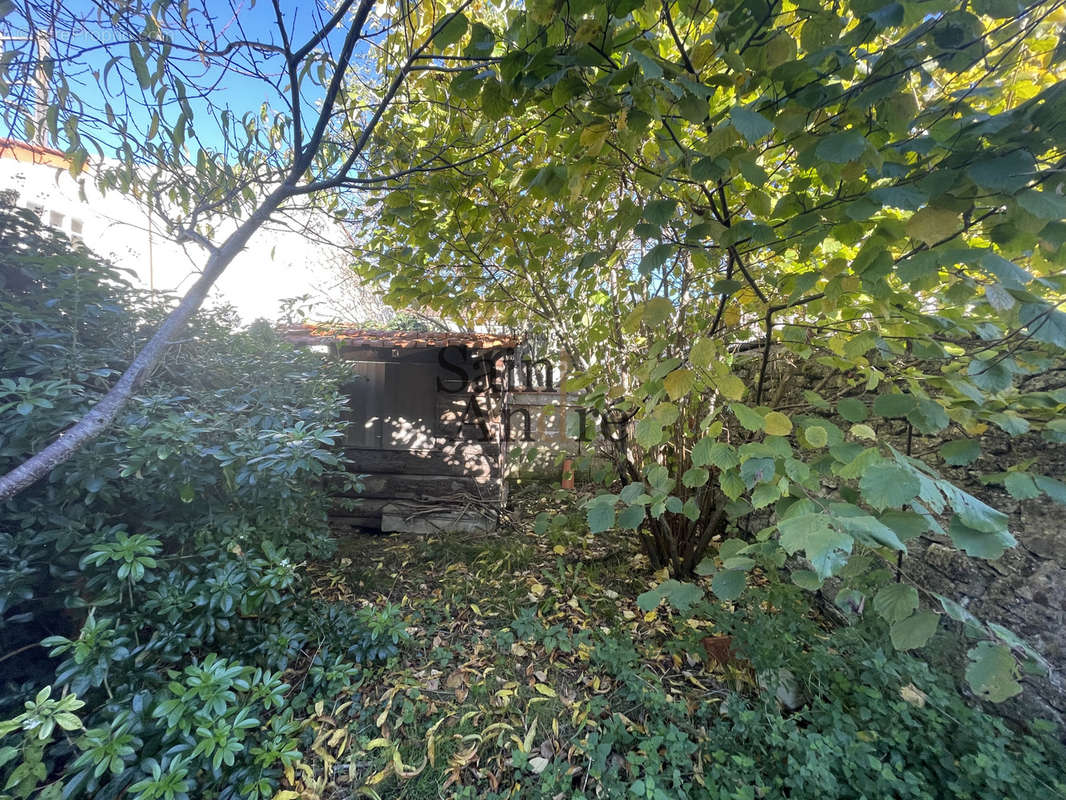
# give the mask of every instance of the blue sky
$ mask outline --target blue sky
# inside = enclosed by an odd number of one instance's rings
[[[223,141],[214,118],[225,108],[238,118],[247,112],[257,113],[265,101],[276,111],[287,111],[282,95],[258,77],[241,72],[252,67],[246,60],[229,69],[188,59],[175,59],[174,64],[187,72],[187,100],[193,111],[199,144],[211,149],[222,149]],[[201,0],[215,15],[213,25],[220,44],[237,39],[281,44],[271,2],[248,0]],[[89,74],[84,74],[75,89],[88,106],[101,109],[106,98],[118,111],[124,88],[131,91],[131,98],[140,100],[140,93],[127,43],[121,40],[85,55],[85,65],[102,76],[109,61],[116,55],[119,59],[108,72],[107,99]],[[283,1],[285,21],[294,45],[300,46],[311,36],[321,20],[328,15],[324,6],[311,2]],[[90,43],[115,35],[105,27],[94,24],[90,30],[73,36],[74,44]],[[130,105],[128,116],[142,132],[148,130],[152,112],[134,102]],[[63,12],[82,17],[94,14],[94,4],[85,0],[64,3]],[[266,54],[258,57],[268,74],[279,75],[283,68],[282,58],[275,54]],[[314,94],[304,97],[304,114],[313,114],[321,90],[305,81]],[[209,28],[203,15],[190,15],[191,23],[205,39],[209,37]],[[322,44],[337,46],[347,27],[342,23],[339,30]],[[194,86],[211,86],[204,98],[192,97]],[[166,112],[172,123],[181,110],[174,102]],[[89,119],[82,119],[86,134],[96,133]],[[61,57],[65,46],[57,43],[54,52]],[[101,140],[115,144],[114,138],[105,136]],[[248,58],[245,50],[240,58]],[[278,80],[283,87],[286,81]]]

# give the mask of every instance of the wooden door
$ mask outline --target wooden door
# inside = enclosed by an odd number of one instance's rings
[[[389,363],[385,365],[385,382],[382,439],[383,449],[408,451],[435,449],[438,443],[435,433],[436,403],[436,380],[435,366],[422,363]]]
[[[345,442],[347,447],[360,448],[379,449],[383,447],[383,408],[385,384],[385,362],[374,362],[352,361],[352,366],[355,380],[346,387],[349,398],[349,411]]]

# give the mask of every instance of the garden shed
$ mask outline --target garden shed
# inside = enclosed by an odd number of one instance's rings
[[[509,369],[518,342],[510,337],[481,333],[370,330],[308,324],[286,330],[286,339],[301,346],[323,346],[351,367],[352,381],[344,387],[349,399],[345,447],[351,470],[365,476],[357,507],[335,510],[332,522],[339,529],[368,528],[384,531],[431,532],[437,530],[479,530],[495,525],[496,513],[506,499],[503,468],[506,451],[501,422],[507,402]]]

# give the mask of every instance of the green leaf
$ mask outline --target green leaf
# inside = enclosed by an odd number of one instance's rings
[[[1018,149],[1002,156],[977,160],[967,169],[967,173],[974,182],[985,188],[1007,192],[1014,192],[1026,185],[1035,177],[1035,160],[1027,150]]]
[[[918,397],[914,408],[906,416],[907,420],[920,432],[924,434],[930,434],[938,432],[946,428],[950,420],[944,408],[933,399]]]
[[[753,145],[773,131],[774,127],[772,123],[759,113],[740,106],[734,106],[729,113],[732,126],[746,139],[748,143]]]
[[[1007,534],[1007,515],[989,506],[984,502],[953,485],[945,481],[941,481],[937,485],[947,498],[962,523],[970,528],[989,533],[1000,533]]]
[[[891,418],[896,417],[904,417],[916,407],[916,398],[909,394],[891,393],[878,395],[873,404],[873,411],[878,415]]]
[[[971,613],[965,608],[958,603],[951,599],[937,594],[935,596],[940,603],[943,609],[951,619],[980,628],[980,621]]]
[[[639,594],[636,601],[638,606],[642,611],[649,612],[658,607],[662,599],[662,593],[659,586]]]
[[[499,120],[505,117],[512,110],[512,104],[509,95],[501,83],[495,79],[489,79],[484,82],[481,93],[481,109],[490,120]],[[551,171],[552,167],[550,165],[543,168],[538,174],[538,179],[545,181],[545,187],[550,193],[549,175],[545,170]],[[550,174],[554,176],[555,170]]]
[[[776,464],[774,458],[751,458],[741,463],[740,474],[748,488],[752,488],[757,484],[770,482],[776,475]]]
[[[680,582],[672,579],[666,581],[659,587],[662,594],[669,604],[682,613],[686,612],[697,602],[703,598],[705,592],[698,586],[692,583]]]
[[[614,525],[615,517],[615,510],[614,506],[606,503],[594,503],[587,508],[587,519],[589,527],[591,533],[598,533],[608,530]]]
[[[618,515],[617,526],[628,530],[637,530],[644,521],[646,514],[644,506],[640,505],[632,505],[627,507]]]
[[[830,524],[828,517],[823,514],[813,513],[797,516],[779,521],[780,543],[783,549],[790,555],[802,549],[821,579],[828,577],[845,563],[842,554],[850,553],[853,546],[853,538],[837,531]]]
[[[729,406],[730,410],[734,415],[742,426],[748,430],[753,432],[763,430],[764,420],[762,415],[743,404],[735,403]]]
[[[665,225],[673,216],[678,203],[677,199],[664,199],[662,200],[657,200],[647,203],[643,212],[643,217],[653,224],[660,226]]]
[[[1048,191],[1027,190],[1019,194],[1016,198],[1019,205],[1028,212],[1041,219],[1048,220],[1059,220],[1066,219],[1066,198]]]
[[[668,243],[662,243],[656,245],[643,256],[638,266],[638,271],[646,277],[650,275],[656,269],[662,266],[670,257],[675,251],[675,245]]]
[[[131,42],[129,46],[129,55],[134,67],[135,74],[139,85],[142,90],[148,89],[151,85],[151,79],[145,57],[140,48],[136,43]]]
[[[818,143],[815,149],[815,155],[819,158],[833,163],[844,164],[858,159],[866,152],[867,140],[859,131],[849,130],[831,134],[822,138]]]
[[[990,642],[981,642],[968,652],[970,663],[966,671],[966,679],[973,691],[983,699],[992,702],[1001,702],[1020,693],[1022,688],[1016,679],[1016,668],[1014,660],[1008,647]]]
[[[890,626],[890,638],[894,647],[898,650],[907,650],[919,648],[925,646],[936,631],[939,621],[939,615],[933,612],[920,611]]]
[[[853,423],[861,423],[867,418],[868,412],[865,404],[860,400],[856,398],[843,398],[838,402],[837,407],[838,413],[846,420]]]
[[[713,558],[709,557],[704,557],[695,568],[695,574],[704,577],[714,575],[717,571],[717,569]]]
[[[850,516],[838,518],[838,522],[850,534],[868,546],[877,547],[886,547],[896,551],[906,551],[905,547],[896,534],[894,530],[871,515],[860,514],[855,516]]]
[[[898,622],[906,618],[918,608],[919,598],[917,590],[908,584],[900,583],[892,583],[879,590],[873,599],[873,610],[890,624]]]
[[[1019,10],[1019,5],[1018,0],[973,0],[972,7],[976,13],[988,16],[997,19],[1004,19],[1012,17],[1018,14]]]
[[[720,487],[729,499],[734,501],[738,499],[745,490],[746,486],[736,470],[731,469],[722,473],[719,482]]]
[[[742,570],[724,570],[713,576],[711,588],[715,596],[724,601],[732,601],[738,598],[746,586],[746,573]]]
[[[878,188],[869,193],[870,198],[882,205],[909,211],[916,211],[927,202],[928,198],[927,194],[912,186],[893,186]]]
[[[821,426],[813,425],[815,426],[809,426],[804,429],[804,437],[811,446],[818,448],[824,447],[828,441],[828,434],[825,428]]]
[[[823,582],[816,572],[808,570],[793,570],[790,575],[791,581],[801,588],[810,591],[814,591],[822,587]]]
[[[748,388],[741,379],[731,373],[717,377],[716,387],[726,399],[733,400],[738,400],[742,399]]]
[[[722,471],[739,465],[740,461],[735,448],[731,445],[707,437],[699,441],[694,447],[692,453],[692,463],[696,466],[713,465]]]
[[[718,547],[718,555],[723,561],[734,557],[743,551],[748,547],[748,543],[740,539],[727,539],[720,543]]]
[[[1010,495],[1016,499],[1024,500],[1033,499],[1040,496],[1041,492],[1032,476],[1022,472],[1009,472],[1004,481],[1004,486]]]
[[[468,21],[464,14],[459,13],[441,21],[433,30],[433,45],[441,50],[459,41],[466,33],[468,26]]]
[[[1051,499],[1061,504],[1066,504],[1066,484],[1052,478],[1041,475],[1034,475],[1034,479],[1038,487]]]
[[[1023,303],[1019,310],[1019,317],[1022,323],[1029,331],[1032,338],[1038,341],[1053,345],[1059,348],[1066,349],[1066,314],[1046,303]]]
[[[971,463],[981,456],[981,445],[976,439],[961,439],[942,445],[939,450],[939,454],[949,466],[963,466]]]
[[[636,429],[636,438],[637,442],[641,447],[648,448],[654,447],[658,445],[663,441],[664,435],[662,423],[655,417],[649,415],[637,422]]]
[[[897,536],[902,543],[919,536],[930,528],[928,522],[921,514],[910,511],[889,511],[880,515],[880,522],[891,529]]]
[[[781,486],[777,483],[761,483],[754,488],[750,500],[753,508],[757,510],[765,507],[776,501],[781,497],[782,491]]]
[[[1012,535],[1005,531],[988,532],[975,529],[968,526],[960,519],[960,515],[956,514],[952,518],[948,532],[954,544],[965,552],[968,556],[990,560],[997,560],[1007,548],[1015,545],[1016,541]]]
[[[914,499],[918,494],[921,487],[918,479],[911,471],[891,462],[875,464],[866,469],[860,480],[859,487],[865,502],[879,510],[887,508],[900,508]]]
[[[709,471],[703,467],[692,467],[685,472],[682,476],[682,484],[689,488],[695,488],[705,485],[709,479]]]
[[[541,512],[537,514],[534,523],[534,532],[538,535],[542,535],[546,533],[548,529],[550,521],[550,515],[546,512]]]

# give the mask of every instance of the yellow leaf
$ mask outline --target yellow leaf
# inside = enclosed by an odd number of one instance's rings
[[[809,426],[804,431],[804,436],[809,444],[813,447],[818,448],[823,447],[827,444],[828,438],[827,430],[821,426]]]
[[[580,135],[580,144],[588,150],[591,155],[596,155],[602,150],[609,132],[609,126],[605,123],[600,123],[584,128]]]
[[[521,747],[523,752],[529,752],[531,749],[533,740],[536,734],[538,719],[534,718],[531,728],[527,731]]]
[[[875,431],[868,425],[860,423],[852,426],[850,432],[854,437],[874,441],[877,439]]]
[[[691,348],[689,355],[689,359],[693,366],[704,369],[708,369],[718,354],[718,349],[713,340],[705,337],[700,337]]]
[[[546,592],[546,587],[538,582],[535,582],[530,588],[530,593],[537,599],[541,598]]]
[[[790,419],[785,415],[776,411],[771,411],[764,417],[764,429],[768,435],[784,436],[789,434],[792,430],[792,424]]]
[[[741,379],[731,373],[727,373],[719,378],[717,383],[717,387],[720,393],[729,400],[735,401],[739,401],[743,398],[747,387]]]
[[[906,224],[906,233],[912,238],[922,241],[931,246],[957,232],[961,224],[960,215],[955,211],[946,208],[926,207],[913,214]]]
[[[544,696],[553,698],[557,696],[557,693],[550,687],[542,683],[536,683],[534,687],[537,692]]]
[[[900,688],[899,694],[902,699],[910,704],[920,708],[925,706],[928,696],[923,692],[912,684],[908,684]]]
[[[381,782],[390,776],[393,770],[393,766],[391,763],[367,780],[367,785],[374,785]]]
[[[553,553],[560,555],[565,554],[566,550],[563,545],[555,545],[553,548]]]
[[[664,387],[672,400],[676,400],[685,396],[692,389],[694,382],[694,375],[692,371],[687,369],[676,369],[667,375],[664,379]]]
[[[657,612],[655,609],[644,614],[643,618],[645,622],[651,622],[657,619]]]
[[[484,616],[483,615],[480,609],[477,605],[472,603],[470,607],[478,617]]]

